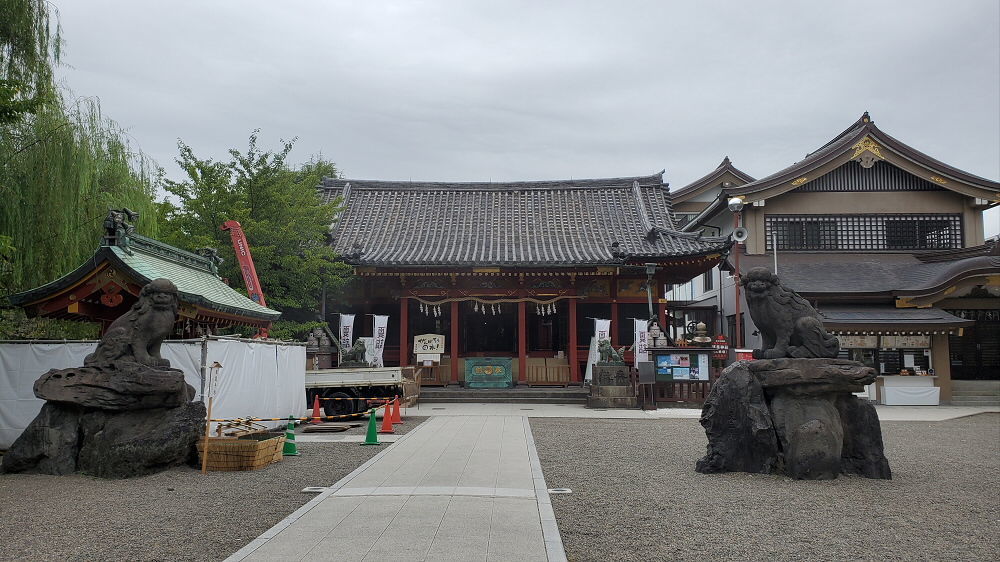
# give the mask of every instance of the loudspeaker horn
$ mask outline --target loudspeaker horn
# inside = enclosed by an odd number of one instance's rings
[[[740,243],[745,241],[748,239],[749,231],[744,227],[737,227],[732,233],[732,237],[735,241]]]

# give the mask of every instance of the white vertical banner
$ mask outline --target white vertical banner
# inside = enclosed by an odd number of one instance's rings
[[[647,350],[648,344],[648,321],[640,319],[634,319],[634,366],[637,370],[639,362],[644,361],[648,361],[648,354]]]
[[[350,349],[353,344],[352,340],[353,338],[353,327],[355,315],[353,314],[339,314],[340,318],[339,339],[342,347]]]
[[[595,318],[595,335],[591,340],[586,370],[585,379],[588,383],[592,380],[593,368],[593,364],[597,362],[599,358],[598,344],[602,340],[610,340],[610,329],[611,319],[599,319]]]
[[[383,353],[385,345],[389,315],[374,315],[374,321],[373,328],[374,366],[379,367],[384,367]]]

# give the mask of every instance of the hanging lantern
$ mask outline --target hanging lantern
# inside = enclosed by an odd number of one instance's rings
[[[728,352],[729,348],[727,340],[725,336],[719,333],[714,339],[712,345],[714,350],[713,357],[716,359],[725,360],[728,356]]]

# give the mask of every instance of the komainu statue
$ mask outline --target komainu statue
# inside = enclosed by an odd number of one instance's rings
[[[352,366],[368,366],[366,359],[366,347],[364,341],[360,338],[356,340],[353,346],[349,348],[344,347],[335,337],[333,340],[341,355],[339,364],[341,367]]]
[[[839,350],[839,343],[836,337],[827,333],[817,312],[806,300],[793,291],[783,287],[776,276],[766,268],[758,267],[750,270],[745,276],[741,276],[741,285],[746,289],[745,293],[750,315],[760,332],[763,340],[763,349],[754,350],[754,359],[799,358],[837,358]]]
[[[598,342],[599,361],[603,363],[623,363],[623,353],[624,347],[620,350],[616,350],[612,345],[610,340],[604,339]]]
[[[170,362],[160,356],[161,341],[172,334],[179,307],[178,292],[177,287],[171,281],[161,278],[153,281],[142,288],[138,300],[131,310],[113,322],[102,338],[96,350],[85,358],[84,365],[89,366],[111,365],[121,361],[138,363],[152,367],[170,367]]]

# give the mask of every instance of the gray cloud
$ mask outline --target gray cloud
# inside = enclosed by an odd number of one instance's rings
[[[100,97],[106,113],[125,127],[140,146],[175,177],[176,138],[181,137],[201,156],[225,157],[228,147],[242,147],[250,130],[260,127],[265,145],[276,146],[279,138],[299,137],[292,159],[301,162],[318,153],[337,162],[348,177],[469,181],[615,176],[650,173],[666,168],[668,181],[677,188],[705,174],[728,154],[742,170],[759,177],[784,167],[818,147],[869,110],[881,128],[918,149],[959,168],[992,179],[1000,178],[1000,8],[995,0],[942,3],[905,1],[820,3],[814,2],[352,2],[178,1],[146,4],[122,0],[84,3],[57,0],[67,43],[63,79],[80,95]],[[1000,215],[990,215],[988,228],[1000,231]]]

